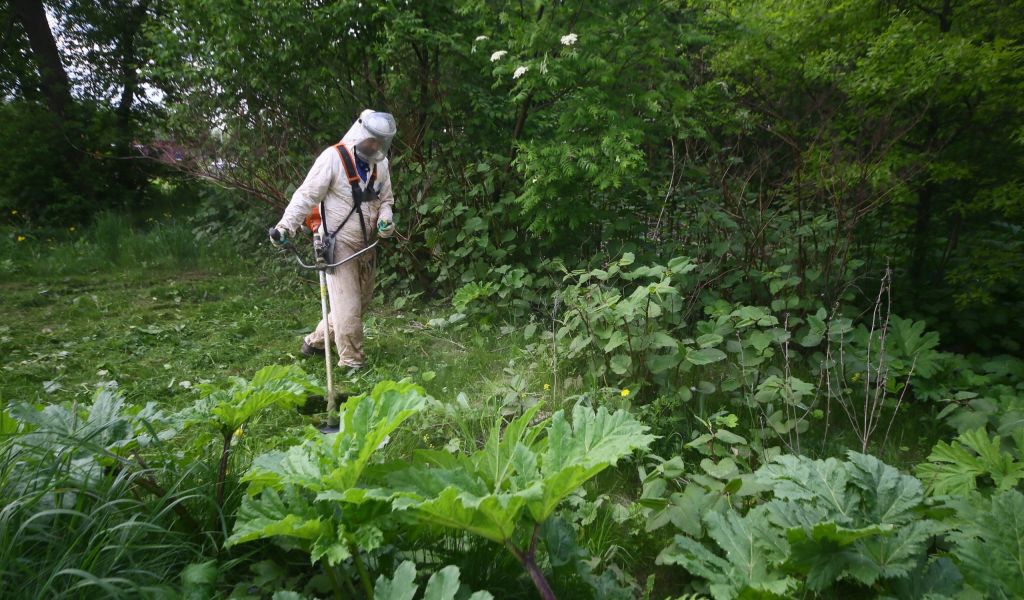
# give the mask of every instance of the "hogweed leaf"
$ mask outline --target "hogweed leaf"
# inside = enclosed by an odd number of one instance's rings
[[[1024,598],[1024,494],[1014,490],[997,493],[989,500],[976,493],[950,503],[957,511],[956,517],[961,522],[949,536],[954,545],[953,553],[959,561],[964,578],[972,585],[987,592],[990,598]]]
[[[778,530],[772,527],[768,521],[763,507],[757,507],[744,516],[729,508],[725,513],[710,512],[705,515],[704,522],[709,536],[724,553],[724,557],[714,553],[688,537],[677,535],[672,544],[661,552],[657,559],[657,564],[678,564],[693,574],[708,580],[712,595],[718,600],[729,600],[742,597],[784,597],[797,586],[797,581],[783,572],[781,566],[789,553],[789,546]]]
[[[924,499],[921,482],[870,456],[850,451],[846,462],[834,459],[812,460],[804,457],[782,456],[757,472],[759,479],[770,486],[777,498],[767,504],[768,518],[774,525],[784,528],[793,553],[787,564],[793,569],[806,574],[808,589],[821,592],[838,580],[845,579],[872,586],[879,578],[893,579],[905,576],[925,554],[927,540],[944,529],[933,521],[919,520],[915,512]]]
[[[458,567],[453,565],[449,565],[431,575],[424,590],[423,600],[453,600],[460,587],[460,571]]]
[[[529,427],[542,405],[538,403],[513,420],[503,429],[500,420],[495,423],[482,450],[473,455],[472,459],[478,472],[493,489],[503,489],[507,479],[517,472],[513,461],[517,459],[524,468],[530,461],[524,456],[522,450],[518,450],[518,457],[514,457],[520,445],[528,449],[544,429],[540,426]],[[523,463],[524,458],[527,463]]]
[[[979,478],[990,477],[997,490],[1003,491],[1015,488],[1024,477],[1024,463],[1010,453],[1002,451],[1001,436],[990,437],[983,427],[961,434],[949,444],[939,441],[928,458],[928,462],[918,465],[917,474],[935,496],[951,495],[964,496],[977,489]]]
[[[923,487],[917,479],[902,473],[872,456],[851,451],[846,454],[849,460],[851,479],[863,493],[861,508],[864,515],[870,522],[900,524],[907,522],[915,518],[911,511],[922,502],[924,495]]]
[[[314,507],[293,488],[287,487],[280,493],[272,488],[264,489],[258,497],[244,496],[232,534],[225,544],[231,546],[256,539],[279,536],[313,541],[322,535],[322,525],[320,516]]]
[[[511,538],[526,501],[521,495],[505,494],[488,494],[484,496],[476,496],[454,487],[448,487],[435,497],[426,499],[406,496],[395,501],[395,507],[399,509],[408,507],[415,509],[417,516],[425,521],[446,527],[463,530],[496,542],[501,543]]]
[[[378,384],[371,393],[351,398],[342,408],[339,433],[328,436],[319,436],[282,452],[272,452],[257,457],[242,480],[250,483],[229,543],[236,544],[260,538],[280,536],[306,540],[314,562],[325,557],[330,565],[347,559],[352,545],[362,550],[371,550],[381,545],[383,534],[372,522],[344,523],[341,516],[353,514],[354,507],[371,498],[390,502],[391,496],[381,490],[356,487],[371,457],[386,437],[425,405],[426,397],[421,388],[410,383],[385,381]],[[331,503],[345,502],[353,508],[340,511]]]
[[[826,509],[839,524],[848,524],[851,520],[858,499],[846,492],[848,474],[841,461],[833,458],[812,461],[805,458],[791,455],[782,455],[760,469],[756,474],[759,482],[769,487],[778,499],[794,501],[807,501],[810,505],[819,506]]]
[[[199,386],[203,399],[196,407],[186,413],[186,422],[205,423],[211,417],[222,432],[232,432],[260,412],[272,406],[291,408],[303,405],[309,395],[323,392],[314,378],[295,365],[271,365],[258,370],[250,381],[235,377],[231,378],[231,385],[225,388],[207,384]]]
[[[411,561],[404,561],[396,570],[393,578],[387,578],[383,575],[378,576],[374,588],[374,600],[413,600],[415,593],[418,588],[415,582],[416,571],[415,564]]]
[[[605,408],[594,410],[578,405],[573,412],[573,423],[569,423],[563,411],[556,412],[548,423],[530,424],[537,409],[532,409],[509,424],[502,434],[500,421],[495,424],[483,449],[471,456],[457,460],[441,459],[431,454],[423,455],[429,463],[446,465],[450,468],[430,468],[426,465],[416,466],[390,476],[397,493],[392,505],[397,509],[412,509],[419,518],[432,523],[467,531],[499,543],[510,540],[527,508],[532,523],[543,523],[561,502],[585,482],[635,449],[647,447],[654,438],[646,433],[647,428],[623,410],[610,415]]]

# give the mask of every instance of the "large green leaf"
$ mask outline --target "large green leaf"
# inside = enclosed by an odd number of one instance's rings
[[[506,489],[509,484],[522,483],[525,477],[527,487],[536,477],[536,458],[530,449],[543,431],[542,425],[547,421],[532,424],[542,405],[538,403],[504,426],[500,418],[493,425],[482,450],[471,457],[474,470],[491,489]]]
[[[987,477],[991,479],[997,490],[1002,491],[1013,489],[1024,479],[1024,463],[1002,449],[1002,439],[999,435],[990,438],[983,427],[959,435],[950,445],[940,440],[928,457],[928,462],[918,465],[917,473],[934,495],[966,495],[977,489],[979,479]]]
[[[705,365],[720,361],[726,358],[726,354],[717,348],[706,347],[698,350],[692,349],[687,349],[685,358],[689,362],[695,365]]]
[[[920,482],[871,456],[850,452],[846,462],[830,458],[824,461],[792,456],[781,456],[757,472],[759,480],[773,491],[776,499],[767,504],[768,515],[773,524],[784,529],[792,550],[788,566],[806,574],[808,589],[822,592],[838,580],[847,579],[871,586],[880,578],[899,578],[910,572],[925,554],[928,539],[945,529],[933,521],[919,519],[915,512],[923,500],[923,488]]]
[[[730,508],[724,513],[708,512],[703,519],[709,535],[725,556],[714,553],[690,538],[676,535],[672,544],[659,553],[656,563],[661,564],[677,564],[691,573],[708,581],[712,595],[718,600],[730,600],[741,597],[784,598],[797,587],[797,581],[785,573],[781,567],[789,553],[789,547],[779,530],[772,527],[766,517],[764,507],[757,507],[743,517]]]
[[[901,473],[895,468],[884,463],[873,456],[852,452],[847,452],[851,482],[860,490],[861,498],[860,510],[866,522],[882,524],[901,524],[913,520],[915,516],[912,511],[922,502],[924,495],[923,487],[917,479]]]
[[[417,587],[415,583],[416,570],[415,565],[412,561],[404,561],[396,570],[393,577],[389,579],[383,575],[379,576],[374,587],[374,600],[413,600]]]
[[[1024,598],[1024,495],[1015,490],[998,493],[989,500],[977,493],[951,501],[950,505],[956,509],[956,517],[960,522],[950,536],[954,545],[953,553],[959,562],[965,579],[980,590],[984,590],[990,598],[1003,599]]]
[[[813,461],[805,458],[791,455],[783,455],[776,458],[757,472],[758,480],[771,489],[776,497],[781,500],[797,502],[804,510],[819,509],[823,512],[814,517],[814,523],[823,518],[830,518],[840,525],[847,525],[853,521],[858,497],[847,493],[848,473],[842,462],[834,458]]]
[[[553,417],[546,436],[547,448],[541,460],[541,474],[543,478],[543,498],[530,502],[530,511],[536,522],[541,522],[550,516],[559,503],[583,483],[601,471],[637,449],[645,448],[656,438],[646,433],[649,428],[642,424],[626,411],[620,410],[610,414],[604,406],[595,411],[578,404],[574,407],[571,427],[562,411],[558,411]]]
[[[281,493],[274,489],[264,489],[258,497],[247,496],[243,498],[232,535],[227,540],[226,545],[230,546],[257,539],[279,536],[311,541],[320,537],[324,528],[319,514],[315,507],[299,492],[289,485],[283,489]]]
[[[623,375],[627,373],[632,363],[632,358],[626,354],[617,354],[611,358],[609,362],[610,367],[613,372],[618,375]]]
[[[643,425],[625,411],[610,413],[603,407],[597,410],[576,405],[571,425],[562,411],[556,412],[549,422],[532,423],[539,409],[537,405],[504,427],[499,420],[492,429],[483,449],[469,456],[454,460],[429,454],[421,455],[427,463],[393,474],[390,481],[397,492],[393,505],[399,509],[410,509],[420,518],[435,524],[464,530],[500,543],[510,540],[520,523],[525,509],[533,523],[541,523],[549,517],[561,502],[592,477],[636,449],[645,447],[654,439]]]
[[[220,573],[216,559],[199,563],[193,563],[186,566],[181,573],[182,590],[181,588],[182,600],[205,600],[213,596]]]
[[[69,467],[73,478],[83,483],[102,475],[103,468],[111,466],[117,460],[117,456],[125,457],[158,441],[164,441],[176,435],[177,431],[172,419],[157,409],[155,403],[148,403],[141,408],[133,407],[126,402],[122,391],[104,386],[93,393],[91,403],[79,405],[70,403],[39,406],[26,403],[15,403],[10,406],[10,416],[17,424],[19,435],[10,439],[23,457],[22,464],[30,455],[49,462],[53,455],[64,454],[70,459]]]
[[[498,543],[502,543],[512,537],[521,514],[526,505],[526,499],[519,494],[488,494],[484,496],[478,496],[462,491],[456,487],[448,487],[437,496],[432,498],[416,499],[408,497],[396,500],[395,507],[399,509],[409,507],[414,508],[417,516],[425,521],[443,526],[467,531]]]
[[[250,483],[229,543],[236,544],[256,539],[279,536],[302,539],[313,560],[327,559],[328,564],[336,564],[349,556],[352,547],[367,551],[379,547],[382,542],[381,530],[371,522],[352,520],[357,515],[371,519],[377,516],[370,511],[358,512],[356,508],[374,494],[374,490],[359,487],[360,479],[372,455],[387,437],[407,419],[425,406],[426,398],[421,388],[410,383],[385,381],[380,383],[368,394],[351,398],[342,406],[339,432],[333,435],[319,436],[282,452],[272,452],[257,457],[242,480]],[[346,503],[346,508],[338,511],[335,502]],[[382,500],[390,499],[384,494]]]
[[[425,396],[421,388],[413,384],[385,381],[377,384],[371,394],[352,397],[342,407],[338,434],[320,436],[282,452],[273,452],[257,457],[242,480],[250,482],[249,493],[254,493],[266,486],[279,487],[285,485],[292,485],[336,499],[353,488],[366,467],[371,456],[388,436],[406,420],[425,406]]]
[[[303,405],[309,395],[324,393],[313,377],[295,365],[271,365],[259,370],[250,381],[235,377],[231,379],[231,385],[224,389],[209,383],[199,386],[203,399],[196,408],[186,414],[187,421],[193,423],[204,423],[211,417],[222,431],[232,432],[255,415],[272,406],[291,408]]]
[[[888,586],[893,596],[887,596],[884,600],[948,600],[956,597],[963,587],[963,578],[955,564],[949,558],[943,557],[928,560],[922,558],[919,562],[917,567],[906,577],[895,580]]]
[[[383,575],[379,576],[374,587],[374,593],[373,600],[412,600],[418,588],[415,579],[417,572],[415,565],[412,561],[404,561],[396,570],[393,578],[388,578]],[[433,573],[427,582],[422,600],[454,600],[462,585],[460,581],[460,571],[457,566],[449,565]],[[487,591],[478,591],[469,596],[466,600],[492,600],[493,596]]]

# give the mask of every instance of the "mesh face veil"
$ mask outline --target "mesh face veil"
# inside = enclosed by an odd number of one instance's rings
[[[360,118],[358,122],[362,127],[364,135],[354,145],[356,154],[365,161],[372,163],[379,162],[386,157],[397,130],[397,124],[392,114],[381,112],[372,112],[366,111]]]

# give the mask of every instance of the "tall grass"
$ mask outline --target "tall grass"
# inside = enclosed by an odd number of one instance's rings
[[[123,215],[111,212],[107,212],[100,215],[93,225],[91,233],[98,254],[114,265],[120,265],[126,257],[124,250],[125,242],[132,234],[131,225],[128,219]]]
[[[8,435],[0,441],[0,547],[0,597],[25,599],[82,598],[177,598],[175,585],[184,566],[201,558],[204,544],[201,533],[184,527],[174,511],[176,503],[196,492],[177,484],[164,493],[152,494],[151,483],[163,478],[157,470],[132,471],[108,465],[103,473],[86,474],[81,467],[82,455],[103,451],[88,440],[65,438],[64,443],[43,447],[31,441],[43,437]]]
[[[179,221],[160,222],[145,228],[133,228],[127,217],[114,213],[103,213],[85,233],[65,230],[57,231],[5,231],[0,237],[0,275],[73,275],[96,271],[156,269],[168,268],[182,270],[221,267],[226,263],[237,261],[237,251],[231,239],[206,236],[200,241],[190,223]],[[20,235],[26,239],[16,241]]]
[[[132,259],[136,264],[146,266],[152,265],[166,266],[183,269],[199,267],[204,254],[203,247],[197,241],[190,227],[181,223],[159,223],[148,231],[132,233],[126,242]]]

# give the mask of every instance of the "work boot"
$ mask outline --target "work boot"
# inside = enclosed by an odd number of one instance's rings
[[[304,356],[308,357],[319,356],[324,356],[326,351],[322,348],[317,348],[311,345],[305,341],[303,341],[302,346],[299,352]]]

